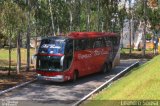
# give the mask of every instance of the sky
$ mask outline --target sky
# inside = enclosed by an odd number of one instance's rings
[[[120,5],[124,5],[125,1],[126,0],[121,0],[121,1]],[[126,5],[126,8],[130,7],[129,6],[129,0],[128,1]],[[133,5],[135,1],[136,0],[131,0],[131,4]]]

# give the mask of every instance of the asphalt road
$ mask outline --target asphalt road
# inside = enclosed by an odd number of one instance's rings
[[[23,87],[19,88],[0,96],[1,101],[0,105],[5,102],[11,102],[11,103],[16,101],[16,104],[18,101],[18,106],[30,106],[34,105],[39,106],[54,106],[61,105],[59,106],[65,105],[63,106],[69,105],[69,106],[73,104],[82,98],[96,88],[102,84],[107,80],[111,78],[124,69],[129,66],[133,63],[137,61],[138,60],[121,60],[121,64],[113,69],[112,70],[110,73],[106,74],[102,74],[98,73],[81,78],[76,81],[78,82],[69,82],[59,83],[44,81],[36,81]]]

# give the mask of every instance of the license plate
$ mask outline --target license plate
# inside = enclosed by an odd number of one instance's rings
[[[51,78],[45,78],[45,80],[51,80]]]

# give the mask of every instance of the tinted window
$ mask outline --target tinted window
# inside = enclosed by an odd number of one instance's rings
[[[75,50],[85,50],[86,49],[87,39],[78,39],[80,40],[75,40]]]
[[[117,37],[113,37],[112,39],[113,45],[117,45],[118,44],[117,40],[118,42]]]
[[[62,71],[62,67],[60,65],[60,61],[61,57],[57,57],[45,56],[38,56],[37,61],[37,70],[52,71]]]
[[[97,38],[95,39],[93,47],[96,48],[105,47],[105,42],[103,37],[99,38]]]
[[[39,52],[42,53],[57,54],[62,53],[60,54],[64,54],[65,41],[62,39],[63,40],[59,39],[43,39],[41,42],[41,44],[39,48]]]
[[[66,40],[65,53],[66,54],[67,53],[72,54],[73,52],[73,40],[68,40],[67,42]]]
[[[110,37],[105,37],[105,44],[107,47],[112,45],[112,43]]]

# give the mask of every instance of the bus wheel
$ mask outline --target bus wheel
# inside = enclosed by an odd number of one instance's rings
[[[102,71],[102,73],[107,73],[107,64],[104,64]]]
[[[78,78],[78,71],[74,71],[73,76],[73,82],[75,82]]]
[[[112,69],[112,63],[108,63],[110,64],[107,64],[107,72],[110,72]]]

